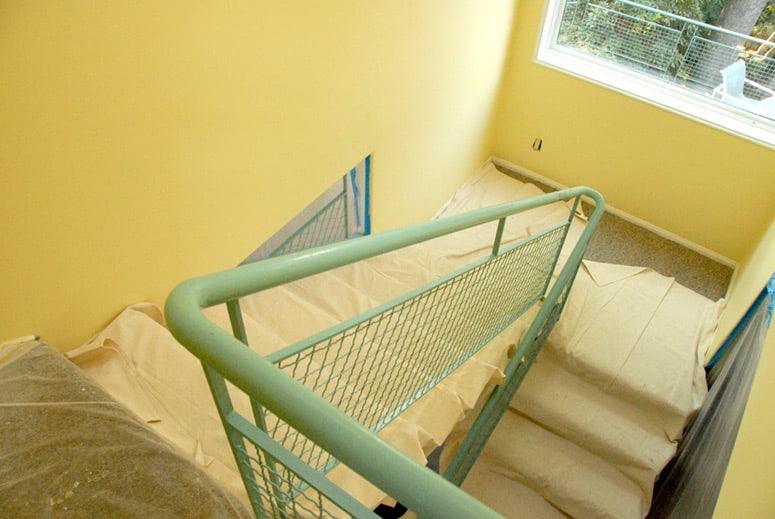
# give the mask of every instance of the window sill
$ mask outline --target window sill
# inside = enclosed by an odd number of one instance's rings
[[[540,64],[560,71],[688,118],[767,147],[775,149],[775,121],[761,116],[731,107],[692,91],[629,70],[590,56],[562,47],[551,46],[543,40],[539,45],[535,61]]]

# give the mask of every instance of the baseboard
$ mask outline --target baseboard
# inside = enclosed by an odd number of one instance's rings
[[[729,267],[736,271],[738,263],[722,255],[664,229],[659,227],[619,209],[606,205],[606,211],[613,215],[633,224],[645,229],[663,238],[674,242],[684,247],[721,264]],[[558,190],[568,187],[535,172],[517,165],[495,156],[490,156],[490,162],[497,166],[514,172]]]

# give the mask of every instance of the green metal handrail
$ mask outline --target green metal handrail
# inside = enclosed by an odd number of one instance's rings
[[[582,259],[592,233],[604,210],[604,201],[599,193],[587,187],[578,187],[396,230],[340,242],[265,260],[183,282],[170,293],[165,306],[167,324],[174,337],[202,361],[206,372],[219,374],[260,403],[253,411],[260,415],[262,407],[281,417],[284,421],[372,483],[422,517],[452,519],[500,517],[491,510],[443,478],[425,468],[299,382],[206,318],[201,310],[220,304],[229,304],[233,322],[239,321],[239,314],[231,311],[239,298],[312,275],[481,224],[499,220],[501,230],[506,217],[551,203],[588,197],[596,206],[578,242],[546,298],[539,316],[550,313],[559,303],[560,309]],[[227,404],[218,407],[233,448],[238,451],[241,445],[234,435],[246,433],[245,420]],[[347,508],[347,496],[327,487],[321,494]],[[272,442],[257,429],[250,438],[253,443],[262,442],[273,450]],[[224,389],[208,375],[214,395]],[[500,246],[498,237],[492,251],[495,257]],[[354,516],[374,516],[359,512],[356,505]],[[276,461],[277,457],[269,452],[267,459]],[[531,336],[540,335],[541,330],[535,330]]]

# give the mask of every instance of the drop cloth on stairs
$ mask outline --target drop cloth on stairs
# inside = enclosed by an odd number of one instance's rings
[[[723,306],[723,301],[713,302],[650,269],[585,262],[568,299],[567,308],[463,488],[497,509],[508,511],[506,517],[525,517],[514,494],[491,491],[495,487],[508,487],[509,482],[530,488],[563,513],[579,518],[596,517],[629,518],[644,517],[649,509],[655,479],[673,455],[685,425],[701,405],[707,390],[702,362]],[[447,445],[452,452],[460,433],[456,430]]]

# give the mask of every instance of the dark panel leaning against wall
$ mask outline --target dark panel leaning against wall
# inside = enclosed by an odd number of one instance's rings
[[[731,334],[709,366],[708,375],[709,393],[698,415],[688,429],[680,444],[675,458],[663,471],[656,486],[649,519],[664,519],[711,518],[713,514],[743,416],[759,360],[766,338],[775,299],[775,275]]]

